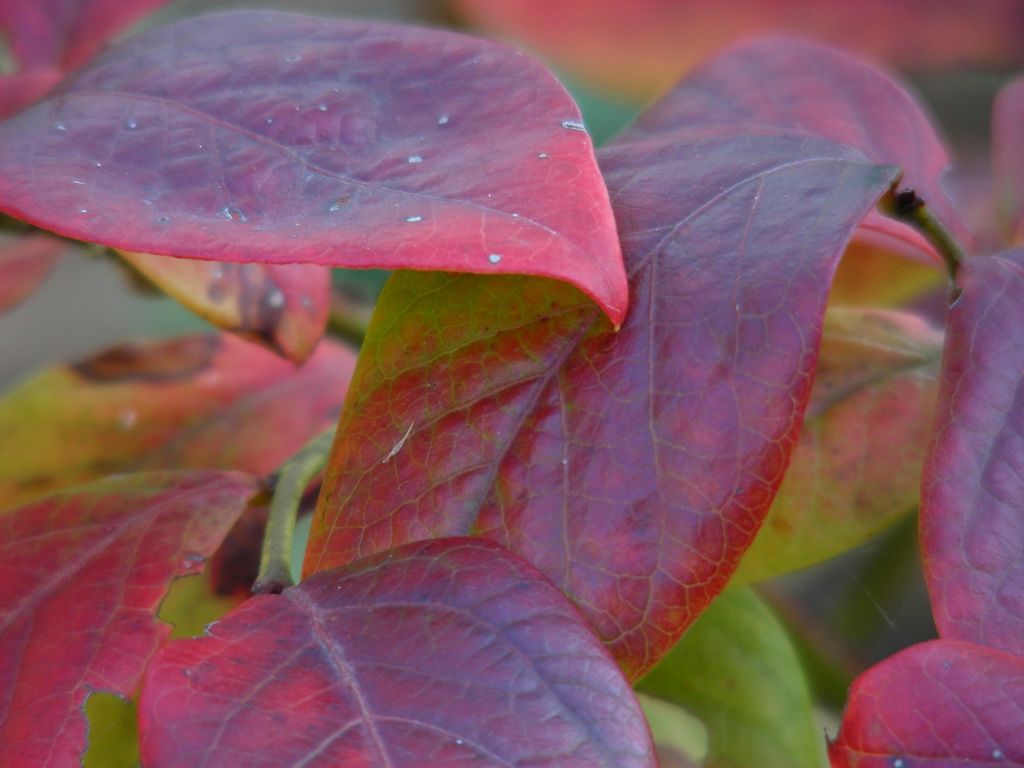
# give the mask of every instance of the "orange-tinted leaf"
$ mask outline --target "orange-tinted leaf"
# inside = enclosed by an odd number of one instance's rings
[[[831,306],[864,307],[900,307],[944,285],[945,277],[940,265],[933,261],[924,262],[912,254],[903,254],[893,247],[895,243],[889,240],[876,246],[865,240],[862,228],[857,239],[849,245],[836,274],[829,300]]]
[[[960,273],[961,296],[948,313],[946,342],[934,436],[923,476],[921,518],[922,553],[936,623],[941,637],[969,641],[1024,655],[1024,518],[1021,513],[1024,496],[1024,389],[1020,386],[1024,364],[1024,348],[1020,343],[1020,330],[1024,325],[1024,250],[969,260]]]
[[[809,392],[828,283],[852,230],[893,180],[896,170],[865,164],[854,150],[801,137],[677,134],[602,150],[602,164],[617,211],[632,287],[632,311],[618,334],[596,317],[578,291],[536,280],[399,273],[385,288],[364,347],[321,497],[305,568],[312,573],[422,537],[477,533],[510,547],[536,565],[578,603],[631,677],[651,666],[724,585],[765,514],[785,468]]]
[[[1024,244],[1024,146],[1024,77],[1008,85],[998,96],[993,113],[993,170],[995,178],[999,217],[1004,232],[1015,244]]]
[[[143,469],[194,468],[240,469],[260,476],[270,472],[315,434],[335,422],[356,357],[348,348],[325,342],[301,369],[258,347],[224,334],[116,347],[75,365],[57,367],[30,379],[0,402],[0,509],[52,490],[111,474]]]
[[[4,0],[0,7],[0,31],[8,41],[11,50],[23,69],[28,70],[50,67],[68,70],[79,66],[119,32],[148,13],[166,4],[170,0]]]
[[[662,92],[685,71],[725,45],[758,33],[779,32],[808,36],[906,68],[919,69],[969,62],[982,63],[1021,62],[1020,38],[1024,33],[1024,12],[1017,0],[976,0],[967,6],[960,0],[861,0],[854,6],[843,0],[631,0],[455,0],[454,5],[472,20],[485,27],[525,43],[592,82],[643,98]]]
[[[478,540],[451,539],[415,544],[311,578],[279,596],[257,596],[210,629],[210,636],[168,644],[148,669],[139,706],[143,763],[151,768],[232,766],[385,767],[530,765],[554,768],[626,768],[655,765],[649,732],[633,693],[610,657],[566,599],[538,572],[498,546]]]
[[[616,324],[624,317],[628,293],[612,212],[578,109],[561,85],[540,64],[505,46],[444,31],[276,13],[238,12],[188,20],[143,34],[105,53],[69,79],[53,95],[0,126],[0,210],[65,235],[126,250],[232,262],[290,263],[538,275],[569,281],[594,299]]]
[[[934,415],[942,334],[913,315],[893,311],[833,309],[827,314],[816,375],[801,434],[788,471],[762,528],[741,563],[733,580],[754,581],[813,564],[862,543],[917,507],[922,463]]]
[[[260,486],[256,480],[240,474],[193,472],[142,474],[111,479],[52,496],[0,515],[0,766],[54,768],[77,764],[85,748],[86,719],[81,707],[92,690],[107,690],[128,698],[134,694],[145,664],[171,630],[154,616],[172,578],[199,570]]]
[[[322,336],[327,323],[330,288],[330,275],[328,268],[303,264],[281,265],[237,264],[180,259],[141,253],[121,252],[123,258],[162,290],[214,324],[269,347],[297,362],[305,360],[313,351]]]
[[[828,748],[833,768],[1017,768],[1024,766],[1024,659],[970,643],[940,640],[916,645],[871,668],[853,683],[839,736]]]
[[[68,249],[68,244],[46,235],[33,235],[21,236],[0,234],[0,312],[6,311],[33,293],[45,279],[62,254]]]

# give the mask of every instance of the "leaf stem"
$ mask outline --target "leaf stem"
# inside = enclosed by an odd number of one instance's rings
[[[278,594],[294,584],[290,567],[295,526],[299,507],[308,485],[323,469],[327,462],[336,429],[332,427],[313,437],[304,447],[281,466],[273,477],[273,494],[264,537],[258,574],[252,588],[253,594]]]
[[[959,268],[966,260],[966,254],[954,237],[935,216],[922,198],[918,196],[914,190],[909,188],[899,189],[895,183],[879,203],[881,210],[891,217],[908,224],[920,232],[936,249],[944,261],[952,290],[956,292],[956,280]]]

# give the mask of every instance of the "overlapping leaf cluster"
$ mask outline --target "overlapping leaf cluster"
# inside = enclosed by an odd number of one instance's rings
[[[4,766],[74,766],[87,748],[86,702],[98,690],[136,699],[144,766],[425,765],[654,766],[656,747],[630,684],[696,712],[706,729],[705,766],[818,766],[824,758],[800,664],[782,628],[753,592],[735,585],[815,562],[859,543],[914,507],[923,463],[922,546],[941,639],[887,660],[858,680],[830,757],[834,766],[1024,765],[1024,443],[1019,388],[1024,362],[1013,335],[1023,319],[1024,255],[974,256],[959,269],[943,347],[942,333],[902,309],[826,306],[834,278],[838,297],[891,295],[864,282],[899,274],[911,293],[931,287],[944,246],[875,209],[903,185],[925,200],[934,225],[973,245],[939,182],[950,160],[929,121],[902,87],[847,53],[778,37],[743,44],[700,66],[596,155],[575,102],[541,64],[508,47],[447,32],[272,13],[235,13],[194,19],[143,34],[92,57],[110,36],[150,6],[83,0],[53,5],[45,25],[32,3],[10,2],[0,20],[22,69],[0,84],[0,211],[53,233],[114,248],[138,273],[232,333],[118,347],[27,381],[0,403],[0,758]],[[171,641],[157,615],[170,583],[211,559],[236,580],[228,551],[250,555],[244,532],[259,530],[278,466],[335,421],[339,426],[321,488],[299,586],[247,600],[201,637]],[[399,268],[385,288],[359,355],[324,339],[330,266]],[[995,119],[1004,230],[1019,239],[1024,184],[1015,136],[1024,91],[1005,91]],[[63,242],[31,230],[0,250],[4,307],[32,288]]]

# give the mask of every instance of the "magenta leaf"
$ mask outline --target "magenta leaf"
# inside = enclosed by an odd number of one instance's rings
[[[1024,322],[1024,251],[968,260],[960,275],[961,296],[949,312],[935,433],[925,467],[922,486],[921,535],[924,565],[937,626],[941,637],[971,641],[1024,656],[1024,521],[1021,516],[1021,500],[1024,496],[1024,392],[1020,385],[1024,353],[1018,334]]]
[[[14,55],[24,70],[52,67],[71,70],[83,63],[119,32],[157,8],[167,4],[170,0],[4,0],[0,7],[0,31],[7,39]]]
[[[1024,244],[1024,150],[1021,146],[1021,140],[1024,133],[1024,78],[1020,78],[1002,90],[996,101],[993,113],[993,170],[996,186],[998,210],[1004,233],[1016,244]]]
[[[858,149],[874,162],[900,165],[903,171],[902,185],[912,187],[965,243],[969,236],[940,183],[950,163],[947,151],[926,114],[911,95],[887,75],[843,51],[810,42],[784,38],[766,38],[738,45],[700,66],[639,119],[629,132],[636,137],[655,136],[682,126],[760,126],[832,140]],[[864,222],[857,236],[898,249],[913,248],[933,255],[933,249],[919,234],[902,224],[873,212]]]
[[[171,630],[154,617],[172,578],[201,571],[205,558],[212,554],[260,486],[252,477],[232,473],[184,472],[121,476],[57,494],[0,515],[0,766],[52,768],[77,764],[85,748],[86,722],[82,707],[90,692],[104,689],[128,698],[134,694],[146,663]]]
[[[240,12],[192,19],[138,36],[97,58],[40,103],[0,126],[0,210],[61,234],[126,250],[223,261],[306,262],[335,266],[529,274],[569,281],[594,299],[617,325],[624,318],[628,293],[610,206],[578,109],[563,88],[540,64],[505,46],[441,31],[266,12]]]
[[[234,766],[389,766],[547,766],[551,768],[655,766],[650,735],[632,692],[611,658],[565,598],[534,569],[492,543],[470,539],[450,539],[414,544],[316,576],[278,596],[255,597],[210,629],[210,636],[172,643],[150,664],[142,690],[140,717],[143,763],[151,768]]]
[[[966,642],[939,640],[916,645],[873,667],[854,682],[837,739],[829,747],[832,768],[1018,768],[1024,765],[1024,659]]]
[[[571,288],[524,279],[398,274],[386,288],[361,354],[314,524],[305,570],[312,573],[425,536],[478,534],[496,540],[537,566],[579,604],[630,676],[637,676],[658,660],[726,582],[763,518],[789,458],[809,393],[830,277],[853,229],[897,175],[895,169],[866,164],[856,151],[813,139],[709,133],[623,143],[602,152],[602,165],[617,211],[632,288],[632,311],[617,334]]]

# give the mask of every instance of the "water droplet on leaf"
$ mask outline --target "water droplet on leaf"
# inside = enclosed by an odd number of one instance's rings
[[[488,261],[492,264],[499,264],[502,258],[501,255],[495,253],[491,253],[488,257]]]
[[[279,290],[275,289],[267,295],[266,302],[269,307],[276,309],[283,307],[285,302],[284,294]]]
[[[416,215],[418,216],[410,216],[405,218],[405,221],[409,223],[416,223],[422,221],[424,217]]]
[[[407,158],[407,162],[411,164],[417,164],[423,162],[422,156],[416,155],[412,155]]]
[[[584,124],[577,120],[571,120],[567,119],[562,121],[561,124],[563,128],[584,132],[586,132],[586,128]]]

